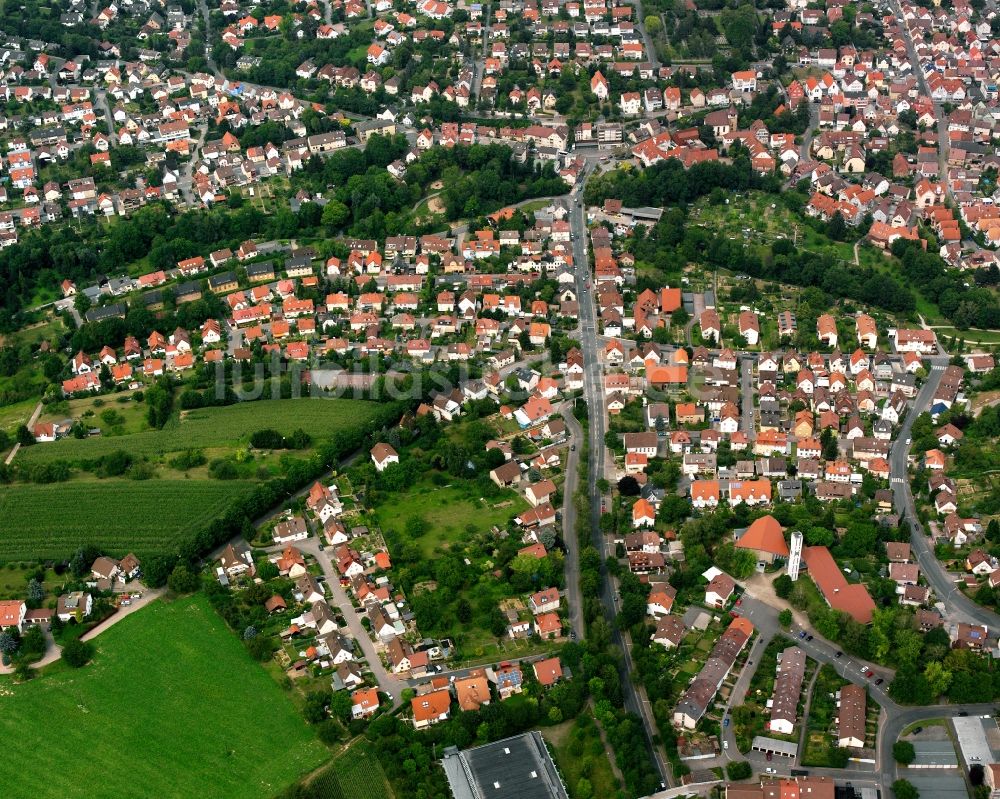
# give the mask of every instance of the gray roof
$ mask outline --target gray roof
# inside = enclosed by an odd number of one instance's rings
[[[520,799],[568,799],[567,791],[539,731],[533,731],[461,752],[453,748],[447,749],[442,762],[454,799],[505,799],[509,797]]]

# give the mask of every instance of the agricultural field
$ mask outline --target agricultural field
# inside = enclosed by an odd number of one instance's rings
[[[323,439],[339,431],[366,425],[378,407],[377,403],[357,400],[316,398],[247,402],[225,407],[214,407],[180,412],[179,418],[171,419],[162,430],[151,430],[118,436],[106,435],[83,439],[66,438],[56,442],[27,448],[18,457],[28,462],[48,462],[58,459],[94,459],[124,449],[134,456],[154,459],[170,453],[194,448],[199,449],[233,447],[246,442],[254,431],[272,428],[287,436],[300,427],[316,439]],[[105,408],[117,409],[117,403],[109,403]]]
[[[92,545],[119,557],[132,550],[139,556],[161,552],[182,536],[199,529],[252,489],[253,483],[246,481],[172,480],[74,480],[69,482],[45,485],[22,484],[0,488],[0,516],[4,521],[0,539],[0,562],[68,557],[81,545]]]
[[[393,795],[383,770],[375,755],[370,751],[364,743],[359,741],[336,758],[330,766],[308,783],[314,795],[332,799],[392,799]]]
[[[158,602],[125,619],[95,639],[97,650],[93,663],[77,672],[56,664],[49,673],[19,686],[5,679],[0,694],[0,732],[8,754],[0,763],[0,779],[5,799],[61,799],[86,793],[106,795],[109,790],[108,775],[126,775],[128,795],[161,799],[195,799],[214,795],[231,799],[268,799],[328,758],[330,753],[316,738],[279,687],[249,655],[202,596],[166,603]]]

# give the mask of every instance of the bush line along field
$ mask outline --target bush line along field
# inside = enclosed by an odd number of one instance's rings
[[[365,426],[373,416],[378,403],[358,400],[315,399],[263,400],[182,412],[180,420],[172,420],[161,430],[152,430],[121,436],[102,436],[82,439],[66,438],[56,442],[27,448],[17,456],[29,462],[48,462],[59,459],[75,460],[95,459],[119,450],[127,450],[132,456],[154,458],[171,452],[237,445],[258,430],[273,429],[287,436],[300,427],[315,438],[324,438],[338,431]]]
[[[198,530],[250,492],[254,484],[248,481],[171,480],[133,481],[129,480],[82,480],[59,484],[8,486],[0,490],[0,517],[3,521],[3,530],[0,534],[0,561],[67,558],[80,546],[93,545],[104,551],[122,556],[131,550],[141,557],[173,548],[169,545]]]
[[[93,796],[113,794],[108,775],[126,775],[129,796],[174,799],[198,796],[234,799],[269,799],[330,756],[272,678],[254,662],[202,595],[169,603],[157,602],[110,628],[96,640],[98,650],[94,663],[81,672],[59,671],[11,689],[5,677],[0,694],[0,738],[4,739],[6,756],[0,762],[0,781],[5,799],[64,799],[88,785]]]

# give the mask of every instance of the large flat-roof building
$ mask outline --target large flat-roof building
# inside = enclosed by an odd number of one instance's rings
[[[513,796],[519,799],[568,799],[567,791],[539,731],[532,731],[520,735],[460,752],[453,748],[446,749],[442,762],[454,799],[506,799]]]

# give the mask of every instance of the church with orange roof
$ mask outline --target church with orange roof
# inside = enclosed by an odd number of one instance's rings
[[[754,521],[736,541],[736,547],[753,551],[759,560],[769,564],[779,558],[783,559],[788,557],[789,549],[784,537],[783,531],[777,520],[772,515],[765,515]]]

